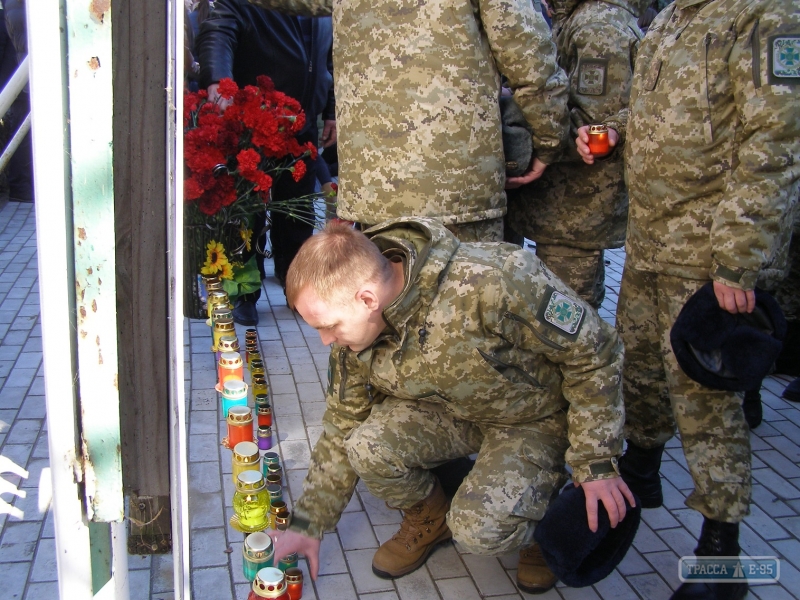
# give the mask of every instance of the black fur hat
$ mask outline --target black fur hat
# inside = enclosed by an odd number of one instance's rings
[[[570,483],[552,503],[534,531],[534,539],[539,545],[548,566],[561,581],[572,587],[584,587],[592,585],[608,576],[625,556],[633,541],[639,525],[641,516],[640,501],[636,499],[636,507],[631,507],[626,499],[627,512],[625,517],[615,528],[611,528],[608,514],[601,502],[598,507],[598,531],[593,533],[589,528],[584,489]]]
[[[748,391],[758,389],[780,353],[787,330],[786,321],[778,304],[770,294],[755,288],[756,308],[752,313],[731,314],[720,307],[713,290],[713,284],[709,282],[697,291],[684,305],[670,332],[670,341],[677,360],[682,369],[690,378],[710,388],[731,391]]]

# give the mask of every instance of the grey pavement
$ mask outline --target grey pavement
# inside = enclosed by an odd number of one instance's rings
[[[57,596],[53,523],[49,504],[47,428],[44,404],[34,216],[31,204],[9,203],[0,209],[0,564],[3,598],[28,599]],[[304,600],[450,600],[534,598],[518,592],[514,585],[517,554],[496,558],[465,554],[454,544],[439,547],[420,570],[392,582],[374,577],[370,567],[373,551],[394,533],[401,517],[359,486],[336,530],[326,534],[322,545],[320,577],[312,584],[306,572]],[[192,596],[202,600],[245,600],[249,589],[241,568],[242,534],[228,527],[233,493],[230,451],[218,444],[226,428],[213,387],[215,368],[209,328],[201,321],[185,320],[185,341]],[[753,556],[774,555],[782,559],[779,584],[753,586],[748,598],[779,600],[800,596],[800,407],[779,398],[789,378],[769,377],[763,386],[764,423],[751,434],[754,457],[752,513],[742,526],[741,541],[743,552]],[[275,420],[274,439],[285,469],[287,503],[299,496],[312,447],[321,432],[328,354],[317,334],[288,309],[281,289],[273,277],[267,277],[259,304],[260,323],[257,329],[268,374]],[[692,554],[702,518],[682,503],[693,486],[677,439],[669,443],[662,470],[666,506],[645,511],[633,548],[613,574],[593,587],[577,589],[559,586],[538,599],[667,599],[678,584],[677,558]],[[131,600],[172,599],[172,555],[141,556],[129,556]],[[607,297],[599,313],[613,324],[624,251],[608,252]]]

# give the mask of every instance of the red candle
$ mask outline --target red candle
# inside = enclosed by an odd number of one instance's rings
[[[591,153],[596,156],[607,155],[610,149],[608,135],[608,130],[606,125],[599,124],[597,125],[590,125],[588,134],[589,138],[589,142],[588,145]]]

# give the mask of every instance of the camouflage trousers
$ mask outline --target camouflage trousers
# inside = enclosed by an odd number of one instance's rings
[[[404,400],[390,397],[373,408],[370,416],[348,436],[345,443],[350,463],[372,494],[395,508],[409,508],[430,494],[435,483],[429,470],[449,460],[477,453],[476,463],[452,500],[447,522],[457,542],[471,553],[487,555],[505,554],[530,544],[536,523],[542,518],[550,502],[567,480],[564,455],[568,446],[565,417],[561,415],[543,420],[560,420],[558,427],[565,435],[556,437],[528,429],[477,424],[457,418],[442,405],[426,401]]]
[[[564,282],[568,285],[584,300],[594,308],[598,309],[602,303],[605,296],[605,274],[604,253],[603,249],[595,250],[588,250],[561,245],[536,243],[536,254],[539,259]]]
[[[739,397],[733,393],[705,387],[691,379],[680,368],[672,350],[669,337],[670,330],[684,304],[706,281],[688,279],[635,270],[625,265],[617,312],[617,326],[625,347],[623,374],[623,391],[626,415],[626,437],[640,447],[651,448],[663,444],[673,436],[677,424],[685,456],[695,487],[684,503],[709,518],[726,522],[739,522],[748,514],[751,491],[751,459],[749,435]]]

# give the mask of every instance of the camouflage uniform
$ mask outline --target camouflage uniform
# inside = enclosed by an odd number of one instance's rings
[[[548,26],[529,1],[481,0],[274,0],[252,0],[263,6],[320,15],[332,13],[334,25],[334,80],[337,108],[339,170],[338,217],[373,225],[398,216],[433,216],[448,224],[500,219],[506,212],[505,177],[498,100],[501,71],[515,91],[514,96],[534,130],[533,139],[538,158],[549,164],[557,158],[567,128],[566,77],[555,61],[555,48]]]
[[[683,303],[709,278],[740,289],[752,289],[760,270],[771,261],[797,194],[800,174],[800,112],[797,108],[797,85],[800,80],[800,23],[795,2],[788,0],[678,0],[657,16],[639,48],[631,97],[625,154],[630,201],[626,264],[616,319],[626,348],[625,376],[626,434],[639,447],[654,448],[672,437],[676,422],[695,489],[685,503],[712,520],[737,523],[747,514],[750,495],[750,457],[749,436],[738,398],[733,394],[709,389],[688,378],[677,365],[667,336]]]
[[[627,219],[628,198],[624,180],[622,151],[616,151],[592,165],[585,165],[575,149],[574,140],[577,128],[594,123],[607,123],[613,126],[625,119],[637,46],[642,36],[637,24],[644,0],[555,0],[553,4],[555,19],[554,33],[556,40],[559,65],[567,72],[570,82],[569,105],[572,131],[569,151],[561,161],[548,167],[542,178],[509,195],[509,216],[515,230],[537,243],[537,256],[596,309],[602,302],[605,293],[603,249],[621,247],[624,242]]]
[[[366,232],[386,255],[403,259],[407,283],[401,295],[383,312],[388,327],[372,346],[357,354],[340,347],[332,355],[323,434],[313,450],[303,493],[295,505],[292,528],[314,537],[335,526],[361,475],[370,492],[397,508],[408,508],[428,496],[434,484],[428,469],[449,459],[477,452],[478,461],[453,500],[447,522],[458,542],[473,553],[505,553],[531,542],[534,524],[542,517],[550,499],[566,480],[565,456],[579,482],[616,476],[610,460],[620,453],[624,417],[620,386],[622,349],[616,332],[562,283],[534,255],[511,244],[462,244],[436,220],[405,218],[382,225]]]

